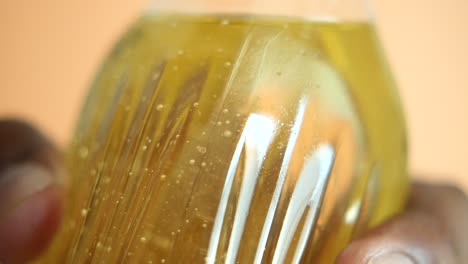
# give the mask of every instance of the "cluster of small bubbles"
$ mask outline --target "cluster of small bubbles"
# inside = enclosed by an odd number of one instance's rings
[[[83,146],[79,148],[79,154],[80,158],[84,159],[87,158],[87,157],[89,153],[89,151],[87,147],[85,146]]]
[[[196,160],[193,159],[189,160],[189,164],[192,165],[196,164],[195,163],[195,161]]]
[[[226,130],[223,132],[223,136],[228,138],[232,136],[232,132],[230,130]]]
[[[159,104],[156,106],[156,110],[159,111],[163,110],[164,109],[164,105],[163,104]]]
[[[204,154],[207,152],[207,148],[203,146],[197,146],[196,148],[199,153]]]
[[[226,68],[230,68],[232,65],[233,64],[229,61],[227,61],[226,63],[225,61],[224,67]]]

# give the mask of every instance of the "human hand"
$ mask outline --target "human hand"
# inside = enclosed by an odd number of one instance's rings
[[[60,155],[44,136],[29,126],[20,122],[6,120],[8,121],[0,121],[0,263],[22,263],[35,257],[45,249],[55,233],[61,220],[63,199],[61,183],[63,174],[61,168]]]
[[[371,231],[364,237],[354,242],[346,248],[338,259],[336,264],[355,264],[359,263],[380,264],[390,263],[395,264],[461,264],[468,263],[468,200],[466,194],[453,186],[417,184],[413,184],[407,209],[404,213],[376,229]]]

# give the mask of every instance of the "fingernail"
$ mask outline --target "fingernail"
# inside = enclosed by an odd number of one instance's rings
[[[396,251],[394,252],[388,252],[377,255],[371,258],[367,263],[370,264],[415,264],[417,263],[414,258],[413,258],[409,255],[403,252],[400,252]]]
[[[25,163],[20,165],[16,165],[3,170],[0,174],[0,218],[13,210],[29,197],[45,189],[52,184],[54,178],[51,171],[40,165],[33,163]]]

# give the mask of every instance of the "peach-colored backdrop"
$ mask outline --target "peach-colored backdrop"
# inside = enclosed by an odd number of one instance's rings
[[[71,0],[65,1],[55,0],[28,1],[24,0],[2,0],[0,6],[0,117],[15,116],[31,120],[61,144],[65,143],[69,137],[88,84],[104,54],[129,23],[137,16],[145,4],[144,0]],[[408,118],[411,148],[411,168],[413,172],[423,174],[429,179],[454,181],[468,189],[467,159],[468,153],[468,49],[468,0],[374,0],[374,7],[382,39],[401,91]]]

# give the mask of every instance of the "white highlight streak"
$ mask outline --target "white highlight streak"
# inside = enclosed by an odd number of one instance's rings
[[[316,217],[322,195],[328,178],[330,173],[334,158],[334,149],[329,145],[320,145],[317,149],[306,158],[304,166],[297,180],[284,220],[273,259],[273,263],[283,263],[288,251],[298,225],[307,208],[311,207],[307,216],[300,238],[294,259],[298,258],[296,263],[298,263],[302,254],[302,243],[305,246],[310,230],[315,222]]]
[[[246,125],[237,145],[227,173],[226,179],[211,235],[210,242],[206,259],[206,264],[211,264],[215,263],[218,246],[229,197],[231,191],[234,178],[244,146],[257,142],[257,149],[254,149],[254,155],[256,151],[259,159],[264,156],[273,135],[274,123],[270,118],[256,114],[252,114],[247,121]],[[235,259],[239,244],[241,232],[244,228],[246,216],[239,216],[239,210],[244,212],[248,211],[256,180],[256,178],[250,179],[247,177],[253,175],[258,176],[258,172],[261,167],[261,163],[254,167],[255,161],[247,161],[246,172],[244,179],[246,182],[242,187],[240,200],[237,211],[232,234],[234,234],[230,241],[236,243],[233,248],[231,244],[229,247],[231,258]],[[269,138],[265,136],[270,135]],[[248,148],[247,151],[252,150]],[[233,231],[237,229],[239,231]]]
[[[335,157],[335,151],[333,147],[329,145],[321,145],[315,154],[314,159],[316,158],[317,165],[319,166],[318,170],[318,181],[315,187],[308,203],[309,208],[309,213],[304,224],[304,228],[301,234],[292,263],[299,263],[304,251],[309,237],[312,229],[315,225],[317,218],[319,209],[322,202],[325,191],[326,186],[330,176],[333,164]]]
[[[297,112],[294,124],[291,130],[291,134],[284,154],[284,158],[281,167],[278,179],[273,195],[264,225],[262,231],[254,262],[256,264],[261,264],[267,241],[272,224],[273,220],[283,187],[288,171],[293,151],[297,141],[305,114],[306,108],[308,102],[307,98],[302,97],[300,101]]]
[[[354,224],[357,219],[358,218],[361,207],[361,202],[360,200],[356,200],[347,211],[345,214],[345,223],[348,224]]]
[[[273,138],[275,130],[275,125],[273,121],[267,117],[255,114],[250,116],[245,131],[246,135],[245,146],[245,169],[235,217],[225,263],[235,263],[240,243],[241,238],[243,234],[255,187],[261,169],[269,146]]]

